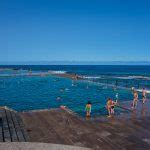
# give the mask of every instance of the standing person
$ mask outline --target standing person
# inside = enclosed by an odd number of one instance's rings
[[[147,89],[143,88],[142,93],[142,99],[143,105],[145,103],[146,99],[146,90]]]
[[[113,115],[115,113],[114,108],[116,104],[116,102],[115,102],[110,98],[108,98],[106,108],[107,106],[108,114],[109,114],[108,117],[112,117],[110,116]]]
[[[134,97],[132,107],[133,109],[136,108],[138,100],[138,92],[136,91],[134,91],[133,95]]]
[[[90,101],[87,102],[89,103],[87,103],[85,108],[86,112],[86,117],[90,117],[91,115],[91,111],[92,105]]]

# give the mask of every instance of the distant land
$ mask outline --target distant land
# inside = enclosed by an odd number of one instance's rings
[[[150,65],[150,61],[10,61],[8,62],[0,61],[0,65]]]

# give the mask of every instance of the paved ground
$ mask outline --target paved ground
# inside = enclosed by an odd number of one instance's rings
[[[86,120],[82,120],[60,109],[55,110],[51,110],[30,112],[21,113],[22,118],[29,135],[31,142],[40,142],[60,144],[79,146],[103,150],[113,150],[111,149],[119,150],[123,149],[124,150],[150,150],[150,117],[146,116],[138,119],[137,118],[123,119],[114,119],[116,118],[106,119]]]
[[[54,144],[38,143],[34,143],[24,142],[20,142],[18,143],[15,142],[11,143],[0,143],[0,150],[91,150],[87,148],[77,147],[72,146],[60,145]]]

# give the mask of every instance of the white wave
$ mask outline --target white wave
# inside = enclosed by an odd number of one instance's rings
[[[0,77],[5,77],[10,76],[10,74],[0,74]]]
[[[98,76],[82,76],[82,78],[87,79],[100,79],[102,77]]]
[[[48,73],[53,74],[65,74],[67,72],[65,71],[48,71]]]
[[[129,76],[127,77],[115,77],[113,78],[122,79],[133,79],[135,78]]]
[[[150,77],[142,76],[125,76],[127,77],[124,76],[122,77],[115,77],[113,78],[124,79],[143,79],[150,80]]]
[[[137,89],[138,92],[142,92],[144,90],[142,89]],[[150,90],[146,90],[146,93],[149,94],[150,94]]]
[[[150,80],[150,77],[142,76],[128,76],[133,78],[136,79],[145,79]]]
[[[20,76],[39,76],[43,75],[56,74],[62,74],[65,72],[26,72],[28,73],[24,72],[20,72],[22,73],[18,73],[14,74],[16,73],[12,74],[0,74],[0,77],[7,77]]]
[[[0,71],[5,71],[14,70],[12,68],[0,68]]]

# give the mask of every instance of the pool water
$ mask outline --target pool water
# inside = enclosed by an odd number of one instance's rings
[[[41,109],[52,108],[56,108],[60,106],[61,105],[65,105],[67,106],[74,111],[82,115],[83,115],[85,107],[86,102],[90,100],[93,104],[92,110],[95,111],[100,109],[103,110],[106,103],[107,98],[110,97],[115,99],[116,92],[120,94],[119,95],[120,101],[126,101],[132,99],[132,95],[130,91],[124,90],[115,90],[111,88],[109,88],[105,86],[96,85],[95,83],[83,81],[75,81],[72,85],[72,80],[70,79],[62,78],[51,76],[39,77],[41,76],[26,76],[22,77],[16,76],[18,77],[1,77],[0,80],[0,105],[3,106],[7,106],[12,108],[18,111],[23,111]]]
[[[64,105],[68,107],[77,113],[81,115],[85,115],[85,106],[88,101],[92,102],[92,116],[103,115],[107,115],[107,111],[105,107],[108,96],[109,97],[115,100],[116,93],[120,94],[119,95],[119,102],[129,101],[133,99],[133,96],[131,90],[123,89],[114,89],[114,88],[99,84],[97,81],[85,80],[72,81],[71,79],[58,77],[52,75],[44,76],[37,75],[33,76],[25,75],[30,72],[27,70],[0,70],[0,106],[7,106],[18,111],[23,111],[43,109],[56,108],[60,107],[60,105]],[[124,111],[116,107],[116,113],[118,114]],[[42,73],[39,71],[31,71],[38,74]]]

